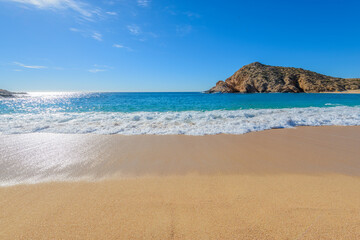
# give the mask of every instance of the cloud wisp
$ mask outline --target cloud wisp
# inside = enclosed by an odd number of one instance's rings
[[[138,6],[143,7],[148,7],[150,5],[151,1],[152,0],[137,0],[137,2]]]
[[[73,27],[68,29],[72,32],[73,32],[81,34],[82,36],[87,38],[91,38],[100,42],[103,41],[103,35],[100,33],[96,31],[92,30],[85,30]]]
[[[129,47],[125,46],[121,44],[113,44],[113,47],[121,49],[125,49],[129,51],[134,51]]]
[[[75,32],[81,32],[83,31],[77,28],[69,28],[70,31]]]
[[[130,34],[138,36],[139,34],[140,36],[141,31],[140,27],[138,25],[134,24],[130,25],[128,25],[127,28],[129,30]]]
[[[92,69],[87,70],[91,73],[97,73],[106,71],[106,69],[101,69],[96,68]]]
[[[45,69],[48,67],[44,66],[32,65],[28,65],[18,62],[13,62],[13,64],[14,64],[21,67],[31,69]]]
[[[99,32],[94,32],[91,36],[92,38],[98,41],[102,41],[103,39],[102,38],[102,34],[98,33]]]
[[[106,14],[114,16],[118,15],[117,14],[116,12],[108,11],[107,10]]]
[[[94,63],[93,68],[89,69],[88,72],[93,73],[98,73],[107,71],[111,69],[113,69],[113,67],[105,65],[101,65],[95,64]]]
[[[83,18],[87,20],[92,20],[95,15],[100,15],[100,13],[99,9],[93,8],[89,5],[85,3],[80,1],[70,0],[2,0],[4,1],[13,2],[30,6],[45,10],[54,10],[52,11],[60,10],[64,10],[69,9],[77,13]]]

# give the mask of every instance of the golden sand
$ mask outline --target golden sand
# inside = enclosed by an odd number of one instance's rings
[[[88,138],[84,147],[97,143],[108,155],[99,154],[94,165],[75,165],[71,176],[83,177],[85,171],[95,181],[98,176],[101,181],[54,182],[0,188],[0,239],[360,239],[360,127],[303,127],[305,128],[273,130],[236,136],[226,135],[196,137],[184,136],[79,136],[83,140]],[[1,136],[1,140],[7,139],[14,144],[22,143],[24,148],[30,151],[37,148],[37,135]],[[51,135],[46,141],[62,142],[57,137],[70,141],[78,136]],[[63,157],[81,155],[80,148],[76,147],[72,151]],[[33,138],[31,148],[25,144],[24,138]],[[90,147],[82,156],[95,156]],[[45,149],[37,155],[52,156]],[[19,153],[15,158],[23,156]],[[56,152],[55,148],[48,149]]]
[[[355,239],[360,239],[360,178],[335,175],[320,176],[290,175],[280,175],[235,175],[159,177],[105,181],[93,183],[78,182],[74,183],[54,183],[2,188],[0,192],[0,239],[7,239]]]

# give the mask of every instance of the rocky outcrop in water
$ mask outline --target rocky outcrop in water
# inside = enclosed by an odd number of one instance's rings
[[[293,93],[299,93],[304,92],[308,93],[329,92],[336,92],[360,89],[360,79],[348,79],[331,77],[299,68],[270,66],[255,62],[241,68],[230,77],[224,81],[217,82],[215,86],[205,93],[214,93],[218,92],[223,93],[268,93],[272,92]]]
[[[0,89],[0,97],[14,97],[13,93],[6,90]]]
[[[0,89],[0,98],[9,98],[16,97],[20,94],[22,95],[23,94],[27,94],[25,93],[21,93],[12,92],[2,89]]]

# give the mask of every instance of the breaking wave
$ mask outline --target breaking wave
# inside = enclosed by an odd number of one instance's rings
[[[197,135],[220,134],[239,134],[276,128],[290,128],[298,126],[312,126],[335,125],[349,126],[352,125],[360,125],[360,107],[339,106],[324,108],[313,107],[305,108],[267,109],[225,110],[203,111],[161,112],[136,112],[132,113],[112,112],[97,112],[75,113],[64,112],[50,113],[22,113],[0,114],[0,134],[15,134],[41,132],[48,133],[87,134],[89,133],[96,134],[114,134],[133,135],[146,134],[165,135],[174,134]]]

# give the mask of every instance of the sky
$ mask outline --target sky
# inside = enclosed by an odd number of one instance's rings
[[[115,0],[0,0],[0,88],[15,91],[118,91],[122,92],[201,91],[209,89],[219,80],[224,80],[244,65],[257,61],[269,65],[298,67],[337,77],[351,78],[360,77],[360,0],[259,0],[255,1],[243,0],[234,1],[230,0]]]

